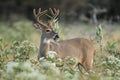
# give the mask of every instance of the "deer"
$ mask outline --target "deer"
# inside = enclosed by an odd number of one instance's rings
[[[59,57],[63,59],[64,58],[68,56],[72,57],[76,59],[77,59],[77,66],[82,65],[85,70],[88,71],[92,70],[93,63],[94,53],[94,48],[92,42],[85,38],[75,38],[63,40],[57,40],[55,39],[59,39],[59,34],[55,32],[53,28],[53,24],[54,20],[58,17],[60,11],[58,10],[60,9],[52,8],[54,9],[50,8],[49,9],[49,10],[46,10],[42,11],[40,7],[38,10],[34,9],[33,8],[33,12],[36,22],[34,25],[34,26],[36,29],[40,29],[42,31],[40,40],[40,44],[38,54],[38,60],[42,57],[46,57],[48,51],[55,51]],[[42,16],[46,16],[48,15],[47,12],[49,11],[52,16],[50,20],[47,21],[47,24],[40,19]]]

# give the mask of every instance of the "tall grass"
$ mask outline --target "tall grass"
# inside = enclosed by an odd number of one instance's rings
[[[100,54],[100,50],[96,49],[99,51],[96,51],[94,59],[93,71],[91,73],[87,74],[83,68],[84,74],[81,74],[78,68],[77,66],[76,68],[76,59],[69,57],[69,56],[63,59],[57,57],[57,53],[53,51],[49,51],[46,58],[42,57],[38,62],[36,59],[37,58],[32,58],[32,57],[37,55],[37,48],[30,38],[30,36],[34,33],[39,34],[36,32],[34,32],[34,30],[32,26],[32,22],[25,20],[24,21],[20,21],[14,22],[11,26],[9,22],[0,22],[0,66],[0,80],[119,80],[120,78],[120,49],[119,51],[120,45],[120,40],[113,41],[109,41],[109,38],[108,41],[106,43],[102,43],[106,46],[102,46],[102,56],[98,54]],[[55,25],[58,27],[59,25],[58,21]],[[56,32],[58,29],[58,34],[60,29],[60,28],[56,28]],[[100,32],[98,36],[101,36],[101,33]],[[93,45],[97,45],[96,43]],[[102,35],[104,35],[105,38],[105,36],[103,33]],[[61,37],[63,35],[62,33]],[[102,40],[101,37],[100,40]]]

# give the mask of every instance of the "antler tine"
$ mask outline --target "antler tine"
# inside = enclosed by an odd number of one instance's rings
[[[59,14],[59,10],[55,9],[56,8],[51,9],[53,8],[49,8],[49,10],[52,16],[50,22],[49,20],[49,25],[52,29],[52,24],[58,15]]]
[[[53,10],[50,7],[49,10],[51,14],[53,17],[54,20],[58,15],[59,14],[59,9],[57,10],[57,9],[53,8]],[[54,10],[54,11],[53,11]]]
[[[57,11],[56,8],[54,8],[54,10],[58,15],[59,13],[59,8]]]
[[[40,19],[41,16],[47,13],[47,10],[41,11],[41,7],[40,9],[39,7],[38,12],[37,14],[35,9],[33,9],[33,13],[37,22],[43,27],[49,27],[47,25],[43,23]]]
[[[37,9],[40,11],[37,13],[41,13],[41,8]]]
[[[54,13],[52,9],[53,8],[49,8],[49,10],[52,16],[54,15]]]
[[[57,17],[59,13],[59,8],[57,11],[54,7],[54,12],[57,14],[55,16]]]
[[[35,17],[37,16],[36,11],[37,10],[33,9],[33,13]]]
[[[46,10],[45,10],[41,12],[41,8],[40,7],[37,14],[35,9],[33,9],[33,13],[35,17],[39,17],[43,15],[48,11]]]

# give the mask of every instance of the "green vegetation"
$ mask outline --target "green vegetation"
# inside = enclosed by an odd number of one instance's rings
[[[0,80],[119,80],[120,78],[120,39],[119,34],[120,34],[119,30],[120,30],[118,27],[108,34],[108,32],[107,30],[103,30],[105,31],[102,35],[104,35],[104,39],[99,36],[101,36],[101,33],[99,33],[99,28],[98,30],[97,37],[101,39],[98,39],[103,41],[102,42],[102,54],[100,47],[96,47],[101,43],[94,43],[94,42],[98,41],[95,38],[93,43],[94,44],[95,48],[95,55],[94,60],[93,71],[90,73],[85,72],[83,68],[81,68],[84,74],[81,73],[76,65],[76,59],[69,57],[69,56],[64,59],[57,57],[57,53],[53,51],[50,51],[46,54],[48,54],[46,58],[43,57],[38,60],[40,61],[37,61],[36,57],[33,57],[38,55],[36,54],[38,49],[37,46],[39,45],[34,45],[39,43],[39,35],[33,27],[32,22],[28,21],[29,20],[25,20],[23,21],[17,21],[12,23],[12,24],[8,22],[0,22]],[[74,27],[73,28],[75,29],[64,28],[64,32],[65,31],[69,29],[69,31],[74,30],[79,30],[80,28],[80,31],[85,30],[83,31],[84,33],[88,30],[87,35],[92,33],[87,29],[91,28],[95,30],[94,27],[90,27],[90,25],[83,25],[87,27],[83,29],[82,30],[83,27],[78,28]],[[70,32],[68,35],[64,35],[64,37],[68,36],[72,34],[72,35],[74,34]],[[76,26],[74,25],[73,25],[71,26]],[[77,34],[76,32],[75,35]],[[114,34],[115,32],[115,36]]]

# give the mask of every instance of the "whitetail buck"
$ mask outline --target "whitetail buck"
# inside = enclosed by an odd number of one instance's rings
[[[41,7],[38,11],[38,12],[37,14],[35,9],[34,8],[33,13],[37,22],[34,26],[35,28],[40,29],[41,29],[42,33],[41,36],[41,40],[38,56],[38,60],[41,57],[45,57],[47,52],[49,51],[53,51],[57,52],[58,56],[62,58],[66,57],[67,56],[73,57],[77,59],[78,61],[78,65],[81,64],[85,69],[86,70],[88,71],[92,69],[93,60],[94,52],[93,44],[87,39],[81,38],[76,38],[65,40],[57,41],[55,40],[59,38],[59,36],[54,30],[52,24],[54,20],[55,20],[59,13],[59,10],[54,9],[56,8],[52,9],[50,8],[49,10],[52,16],[51,20],[48,21],[48,24],[43,23],[40,18],[41,16],[46,15],[47,11],[48,10],[42,11],[41,12]],[[51,41],[52,40],[54,41]]]

